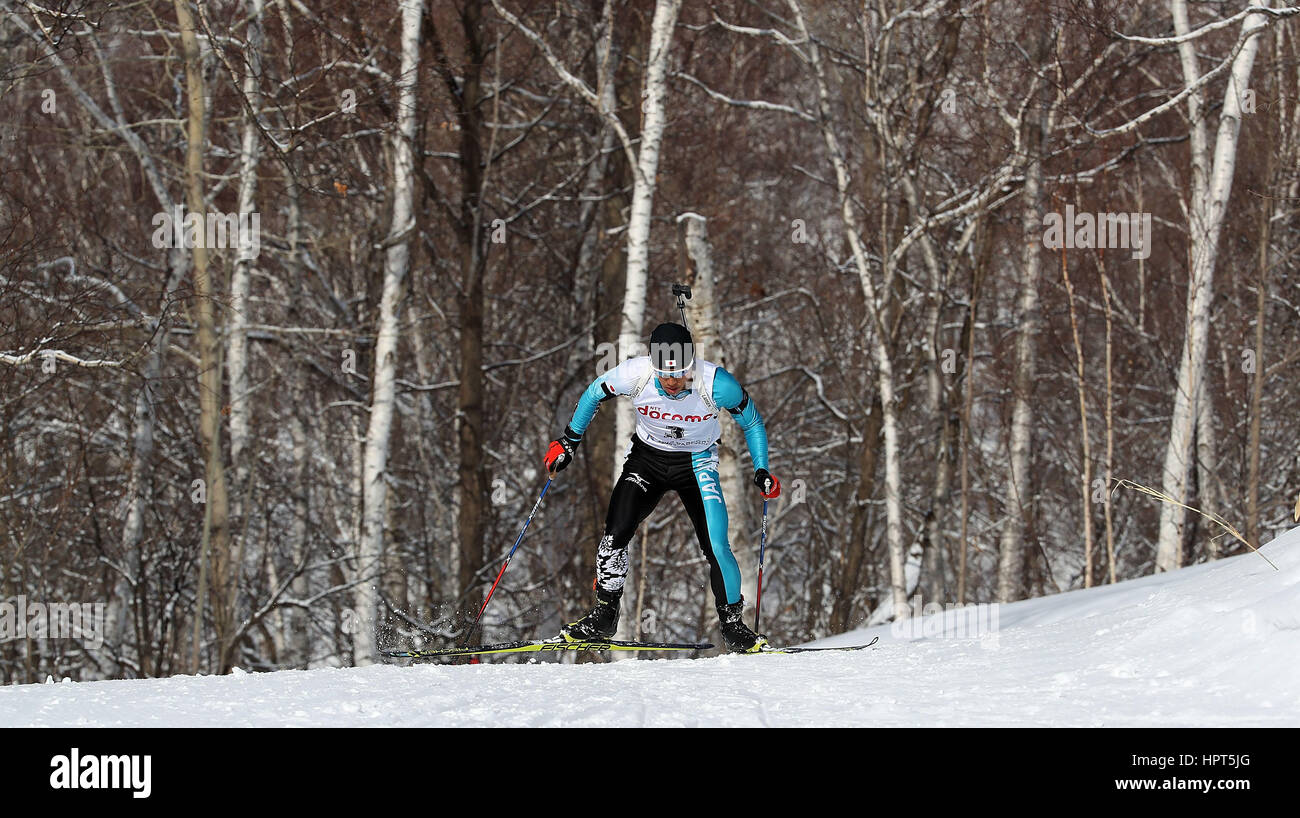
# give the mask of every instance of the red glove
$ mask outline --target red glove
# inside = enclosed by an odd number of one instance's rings
[[[780,496],[780,484],[776,477],[772,475],[765,469],[756,469],[754,477],[754,481],[765,499],[774,499]]]
[[[544,458],[544,462],[548,472],[557,473],[567,467],[573,460],[576,449],[581,440],[580,436],[573,435],[570,429],[566,427],[565,433],[559,438],[551,442]]]

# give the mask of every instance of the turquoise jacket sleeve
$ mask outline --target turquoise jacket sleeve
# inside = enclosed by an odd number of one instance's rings
[[[601,403],[614,397],[615,393],[606,386],[609,372],[593,381],[584,391],[579,400],[565,434],[571,431],[580,439],[594,417]]]
[[[714,402],[719,407],[727,410],[743,431],[754,469],[768,469],[768,449],[766,432],[763,420],[755,404],[733,375],[720,366],[715,374],[712,392]]]

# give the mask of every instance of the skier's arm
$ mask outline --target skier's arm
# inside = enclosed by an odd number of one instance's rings
[[[713,387],[713,398],[716,405],[728,411],[744,433],[748,450],[755,470],[768,470],[768,449],[766,432],[763,420],[754,402],[732,374],[720,367],[716,370]]]
[[[601,404],[618,396],[631,394],[637,382],[636,366],[639,359],[631,359],[609,370],[591,382],[581,396],[566,430],[566,434],[572,431],[571,438],[580,440],[594,417]]]
[[[586,429],[602,401],[611,399],[616,396],[603,375],[588,386],[580,398],[572,419],[565,429],[561,436],[551,442],[544,459],[548,471],[555,473],[561,471],[573,461],[577,447],[581,442]]]
[[[632,361],[627,361],[596,378],[584,391],[580,398],[569,423],[560,437],[551,442],[544,460],[547,470],[553,472],[562,471],[572,461],[577,448],[601,403],[612,399],[618,395],[631,394],[636,382],[636,372]]]

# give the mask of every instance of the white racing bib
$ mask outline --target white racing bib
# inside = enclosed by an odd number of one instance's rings
[[[693,376],[684,394],[674,398],[661,394],[655,380],[650,357],[644,356],[626,361],[608,374],[607,383],[617,394],[630,396],[636,415],[636,433],[646,443],[654,448],[666,451],[700,452],[706,450],[720,438],[721,430],[717,408],[710,397],[717,364],[697,359],[693,369]]]

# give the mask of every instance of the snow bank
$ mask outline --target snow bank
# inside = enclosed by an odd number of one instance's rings
[[[887,625],[839,635],[820,644],[857,644],[879,634],[879,646],[863,652],[618,662],[603,664],[515,664],[386,666],[198,677],[0,687],[0,726],[804,726],[997,726],[1300,726],[1300,527],[1262,548],[1280,571],[1254,553],[1109,586],[997,606],[995,631],[958,633],[954,611],[919,624],[920,639]]]

